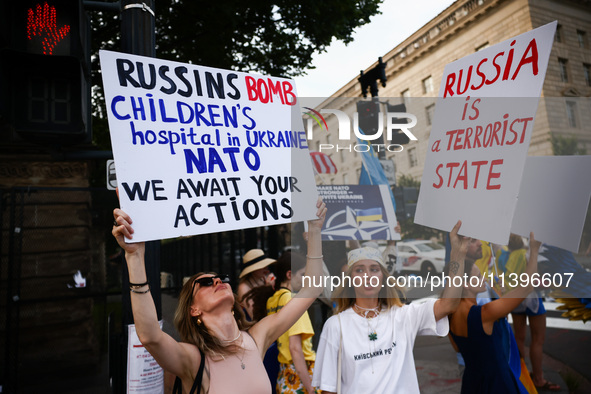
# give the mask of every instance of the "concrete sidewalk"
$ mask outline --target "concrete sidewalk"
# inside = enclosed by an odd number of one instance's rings
[[[447,394],[460,393],[461,389],[461,380],[457,364],[444,362],[432,360],[415,360],[420,389],[421,393],[430,394]],[[569,393],[568,388],[566,384],[558,372],[548,369],[546,362],[544,373],[546,379],[561,386],[561,391],[553,393]],[[589,387],[585,388],[579,385],[578,393],[589,393]]]
[[[430,394],[444,394],[461,393],[461,378],[455,353],[447,338],[425,337],[417,337],[414,350],[416,370],[421,393]],[[553,393],[569,393],[568,387],[561,374],[579,382],[576,393],[591,393],[591,383],[578,373],[568,366],[544,354],[543,364],[545,378],[561,387],[561,391]],[[531,372],[531,365],[526,361],[527,365]]]

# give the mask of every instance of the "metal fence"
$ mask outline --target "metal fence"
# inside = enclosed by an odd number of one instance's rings
[[[285,245],[279,236],[276,226],[267,228],[259,228],[220,233],[208,234],[194,237],[163,241],[161,245],[161,271],[171,274],[172,286],[178,289],[183,285],[183,278],[199,272],[213,272],[226,273],[230,276],[232,287],[236,288],[238,282],[239,268],[242,257],[246,251],[252,248],[259,248],[267,251],[270,256],[276,258]]]
[[[0,221],[2,228],[0,243],[0,351],[3,362],[0,371],[1,392],[35,392],[50,386],[60,390],[76,384],[76,377],[95,373],[101,369],[106,348],[108,307],[110,294],[120,294],[120,289],[108,290],[105,264],[107,224],[105,213],[112,209],[113,198],[105,190],[72,188],[13,188],[0,190]]]
[[[4,393],[21,393],[46,391],[49,386],[54,392],[81,392],[92,388],[94,392],[119,393],[125,391],[126,332],[123,328],[130,308],[121,290],[126,270],[120,251],[112,236],[112,209],[118,205],[114,192],[103,189],[83,188],[0,188],[0,221],[2,232],[0,239],[0,372],[0,391]],[[159,242],[154,251],[161,251],[156,259],[170,292],[174,295],[182,285],[183,278],[200,271],[214,271],[227,273],[231,276],[233,285],[237,285],[241,256],[250,248],[259,247],[275,258],[286,244],[277,226],[205,235]],[[74,277],[79,273],[78,283]]]

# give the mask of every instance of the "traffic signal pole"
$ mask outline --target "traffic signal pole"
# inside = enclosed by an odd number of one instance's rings
[[[154,0],[146,0],[142,3],[132,0],[122,0],[121,5],[121,51],[127,53],[151,57],[155,57],[155,23]],[[159,319],[162,317],[161,306],[160,279],[160,241],[146,242],[146,271],[148,279],[151,285],[151,294],[154,299]],[[133,317],[131,311],[131,305],[129,287],[129,279],[127,269],[123,269],[123,304],[124,310],[123,325],[133,324]]]
[[[145,0],[141,2],[132,0],[123,0],[119,2],[99,4],[95,1],[85,1],[85,4],[94,9],[121,11],[121,51],[126,53],[151,57],[155,57],[155,23],[154,0]],[[114,378],[124,376],[121,382],[113,382],[113,393],[125,393],[127,377],[124,371],[126,371],[128,339],[128,326],[134,323],[130,299],[128,271],[125,266],[122,270],[122,303],[123,311],[122,322],[124,330],[121,357],[126,359],[121,364],[121,369]],[[151,286],[151,295],[155,303],[158,319],[162,320],[162,309],[160,283],[160,241],[146,242],[145,263],[147,278]]]
[[[383,87],[386,87],[387,77],[386,79],[385,69],[386,65],[383,61],[381,56],[380,58],[379,56],[377,65],[365,73],[362,69],[360,72],[360,76],[358,79],[361,85],[362,94],[364,98],[367,97],[367,90],[369,89],[372,97],[378,97],[378,91],[377,80],[379,79]]]
[[[126,53],[151,57],[155,57],[155,23],[154,0],[145,0],[141,2],[130,0],[121,0],[121,37],[122,45],[121,50]],[[160,241],[146,242],[145,263],[147,278],[151,286],[151,292],[157,311],[158,319],[162,319],[162,313],[160,283]],[[129,324],[133,324],[133,319],[130,296],[128,271],[124,267],[122,284],[123,308],[123,323],[125,330]]]
[[[155,57],[155,23],[154,0],[145,0],[142,2],[135,0],[121,0],[121,6],[122,52],[151,57]]]
[[[366,129],[361,129],[367,134],[372,134],[369,128],[377,128],[378,121],[377,118],[381,115],[380,110],[380,105],[378,97],[378,79],[383,87],[385,87],[387,80],[385,72],[386,64],[383,62],[382,57],[378,57],[378,64],[373,68],[365,72],[361,70],[358,80],[361,86],[361,91],[364,98],[366,99],[368,88],[372,97],[371,103],[362,102],[358,102],[358,111],[360,122],[360,127],[363,122],[364,116],[366,120]],[[381,149],[378,153],[379,159],[385,159],[385,151]],[[379,144],[384,144],[383,136],[376,141]],[[360,107],[364,107],[362,112],[359,111]]]
[[[358,80],[360,84],[362,96],[366,98],[369,89],[371,96],[371,101],[357,101],[357,111],[359,119],[359,125],[363,132],[370,135],[376,133],[379,126],[379,122],[378,117],[382,116],[380,109],[381,104],[385,104],[388,113],[406,113],[406,106],[404,103],[396,105],[392,105],[388,102],[380,102],[378,96],[378,81],[385,88],[387,80],[385,69],[386,65],[380,56],[377,65],[366,72],[360,70],[360,76]],[[395,185],[388,185],[393,189],[396,205],[397,215],[401,214],[405,219],[410,217],[409,212],[414,215],[414,207],[416,207],[416,196],[413,201],[410,196],[417,192],[417,188],[409,188],[406,190]],[[395,130],[392,138],[391,143],[401,145],[408,144],[410,141],[408,136],[399,130]],[[377,153],[380,160],[386,160],[386,153],[384,148]],[[383,134],[375,142],[379,144],[385,144],[385,140]],[[402,119],[394,119],[399,121]],[[367,168],[364,169],[369,172]]]
[[[155,23],[154,0],[145,0],[141,2],[134,0],[123,0],[110,3],[84,0],[85,8],[101,11],[119,12],[121,16],[121,52],[150,57],[155,57]],[[124,332],[121,347],[121,362],[119,366],[120,370],[115,372],[113,379],[113,393],[125,393],[127,377],[125,373],[127,360],[128,334],[128,326],[134,323],[129,288],[129,275],[125,266],[122,270],[122,307],[123,311],[122,322]],[[155,303],[158,319],[162,320],[162,311],[160,277],[160,241],[146,242],[145,263],[147,278],[152,287],[150,293]]]

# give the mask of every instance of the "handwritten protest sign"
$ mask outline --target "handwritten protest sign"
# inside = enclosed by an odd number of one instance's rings
[[[543,84],[556,26],[554,22],[485,49],[447,65],[444,70],[429,143],[415,218],[416,223],[447,231],[451,230],[457,220],[462,219],[461,234],[496,243],[506,244],[509,235],[539,99]]]
[[[529,237],[530,230],[534,232],[535,238],[545,243],[578,253],[591,192],[591,156],[548,156],[546,157],[528,157],[525,166],[518,201],[512,223],[511,231],[522,236]]]
[[[392,201],[387,185],[323,185],[318,187],[319,192],[327,206],[329,214],[322,229],[322,240],[400,240],[400,234],[394,231],[397,221]]]
[[[134,242],[224,231],[311,219],[315,217],[317,193],[294,82],[288,79],[268,77],[101,50],[100,57],[121,208],[131,216],[135,233]]]

